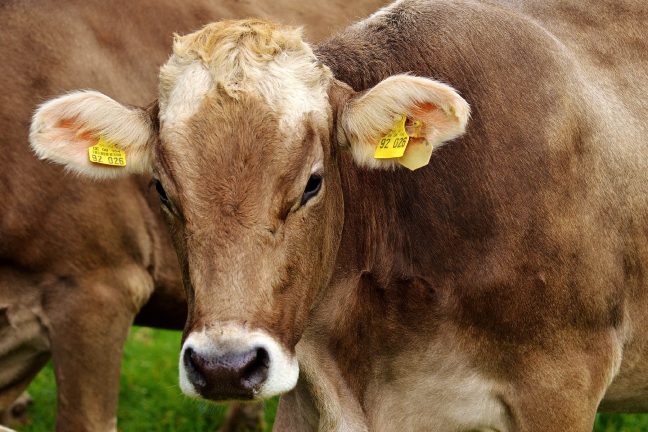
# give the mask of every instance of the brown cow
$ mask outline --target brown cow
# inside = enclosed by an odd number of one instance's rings
[[[148,110],[125,106],[97,92],[77,92],[45,103],[34,116],[30,141],[37,154],[94,177],[117,177],[133,171],[153,172],[181,261],[190,307],[181,360],[181,385],[186,393],[212,399],[262,398],[285,392],[277,418],[277,430],[376,431],[427,430],[590,431],[597,409],[648,410],[648,286],[648,141],[645,124],[648,119],[648,5],[640,0],[588,3],[558,1],[401,0],[314,49],[294,29],[257,20],[220,22],[174,41],[173,55],[160,72],[159,106]],[[131,158],[127,168],[105,167],[88,162],[87,149],[101,138],[114,144]],[[375,160],[376,145],[396,126],[412,134],[403,159]],[[426,167],[412,172],[397,165],[423,159],[430,148],[437,150]]]
[[[67,1],[46,0],[29,2],[3,2],[0,6],[0,83],[0,150],[0,240],[0,413],[8,408],[52,356],[58,385],[58,430],[114,430],[122,347],[134,316],[154,292],[138,320],[142,324],[182,329],[186,308],[177,261],[158,211],[159,204],[155,194],[152,208],[147,201],[149,178],[128,179],[115,183],[94,184],[34,158],[26,141],[32,109],[46,98],[75,88],[92,86],[132,104],[143,104],[156,98],[156,71],[167,57],[172,32],[187,32],[215,19],[261,15],[309,25],[308,32],[316,39],[385,3],[378,0],[305,2],[292,0],[244,2],[230,0]]]

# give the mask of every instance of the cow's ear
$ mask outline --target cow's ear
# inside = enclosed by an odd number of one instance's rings
[[[157,135],[154,119],[148,110],[125,106],[98,92],[92,91],[79,91],[50,100],[39,107],[33,117],[30,130],[30,143],[38,157],[59,163],[71,170],[87,176],[98,178],[115,177],[131,173],[142,173],[151,172],[153,151],[152,147]]]
[[[399,159],[375,159],[376,150],[382,139],[401,125],[404,120],[411,139],[404,156],[417,151],[417,146],[429,146],[426,156],[416,155],[419,163],[421,158],[426,159],[422,164],[427,163],[432,151],[446,142],[463,134],[465,131],[470,112],[469,104],[451,87],[435,80],[407,75],[396,75],[385,79],[366,92],[356,93],[347,100],[338,116],[338,140],[350,147],[355,160],[359,165],[372,168],[386,168],[395,166]]]

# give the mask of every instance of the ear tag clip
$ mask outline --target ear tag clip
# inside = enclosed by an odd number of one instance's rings
[[[398,158],[402,157],[408,144],[410,137],[405,128],[406,116],[402,115],[401,119],[397,123],[392,130],[385,135],[379,142],[374,155],[374,159],[385,159]]]
[[[406,151],[402,157],[398,159],[399,164],[413,171],[417,169],[421,168],[429,163],[434,148],[426,138],[424,124],[421,120],[415,120],[412,125],[407,127],[407,129],[410,135],[410,141]]]
[[[432,146],[427,140],[424,132],[425,130],[423,121],[416,120],[407,125],[407,116],[403,115],[391,131],[381,139],[376,149],[374,156],[375,159],[396,159],[398,163],[413,171],[426,165],[429,163],[433,150]]]
[[[102,137],[99,137],[99,139],[95,145],[88,148],[88,153],[89,161],[98,164],[113,166],[126,167],[126,155],[125,151],[116,147],[116,145],[106,140]]]

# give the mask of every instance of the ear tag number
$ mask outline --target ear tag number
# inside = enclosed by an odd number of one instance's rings
[[[379,142],[374,155],[374,159],[381,159],[398,158],[402,157],[408,144],[410,137],[405,129],[406,116],[404,114],[392,130],[383,137]]]
[[[126,154],[124,150],[117,148],[114,144],[107,141],[102,137],[100,137],[96,144],[88,148],[88,153],[89,161],[98,164],[113,166],[126,167]]]

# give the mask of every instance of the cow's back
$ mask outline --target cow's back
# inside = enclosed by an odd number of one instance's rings
[[[73,331],[108,320],[112,327],[100,333],[105,338],[122,331],[116,315],[131,323],[133,315],[154,290],[153,295],[138,317],[140,324],[179,328],[183,326],[186,306],[175,254],[159,214],[157,193],[149,187],[148,177],[93,183],[36,158],[28,143],[29,124],[35,107],[49,98],[80,88],[95,89],[126,103],[143,106],[152,102],[157,95],[158,69],[171,52],[172,33],[188,33],[211,21],[248,16],[268,16],[287,23],[308,25],[304,32],[315,40],[384,4],[383,0],[308,2],[290,0],[243,2],[236,0],[152,0],[128,1],[73,0],[62,2],[52,0],[0,1],[0,187],[0,316],[7,325],[0,329],[7,341],[0,349],[0,364],[21,362],[21,369],[7,367],[0,379],[0,412],[21,392],[54,351],[57,373],[75,369],[75,360],[95,365],[92,355],[119,361],[121,342],[96,337],[95,343],[102,348],[75,345]],[[61,379],[70,387],[61,399],[70,405],[82,398],[85,403],[95,402],[110,412],[110,405],[82,394],[73,381]],[[110,382],[110,370],[101,370],[106,382],[97,398],[111,397],[115,382]],[[58,408],[89,416],[97,411],[77,406],[70,408]],[[56,348],[70,358],[56,359]],[[69,311],[87,310],[83,317]],[[73,349],[60,342],[68,338]],[[71,329],[67,320],[77,321]]]

